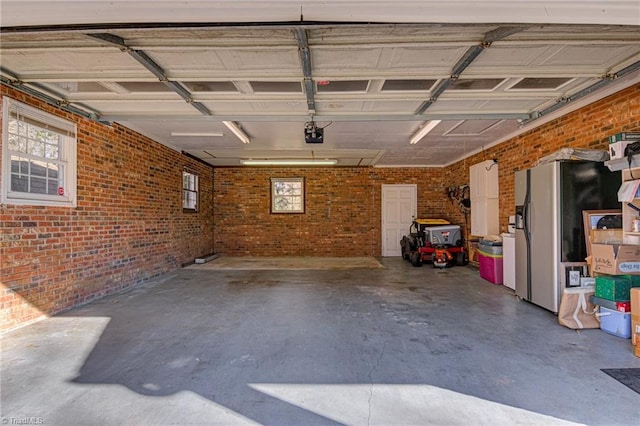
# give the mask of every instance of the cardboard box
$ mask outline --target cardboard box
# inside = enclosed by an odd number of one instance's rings
[[[636,287],[631,289],[630,295],[631,301],[631,306],[632,334],[633,344],[640,346],[640,287]]]
[[[623,229],[590,229],[590,243],[599,244],[622,244],[623,240]]]
[[[616,244],[591,244],[591,271],[598,273],[616,275],[627,274],[640,275],[640,245]]]

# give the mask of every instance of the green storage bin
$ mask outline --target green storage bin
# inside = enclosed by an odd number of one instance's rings
[[[597,276],[595,282],[595,296],[604,299],[612,301],[630,301],[630,291],[632,284],[640,284],[640,283],[637,279],[632,280],[631,276],[627,275],[612,275],[608,276]]]
[[[631,287],[640,287],[640,275],[624,275],[630,278],[631,282]]]

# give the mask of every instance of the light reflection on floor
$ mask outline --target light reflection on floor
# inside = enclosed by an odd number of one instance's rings
[[[339,385],[289,384],[250,384],[254,389],[340,423],[350,425],[516,425],[577,425],[577,424],[552,417],[428,385],[362,384]]]

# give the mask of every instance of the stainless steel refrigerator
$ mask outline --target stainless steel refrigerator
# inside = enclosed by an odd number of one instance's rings
[[[515,172],[516,244],[516,296],[542,307],[554,313],[558,312],[560,300],[563,290],[561,286],[562,262],[584,262],[587,255],[582,210],[620,209],[620,204],[617,200],[617,191],[621,183],[619,172],[611,172],[602,162],[560,160]]]

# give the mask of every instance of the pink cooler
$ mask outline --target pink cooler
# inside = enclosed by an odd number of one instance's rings
[[[479,271],[482,278],[494,284],[499,285],[503,285],[503,255],[498,255],[488,254],[478,250]]]

